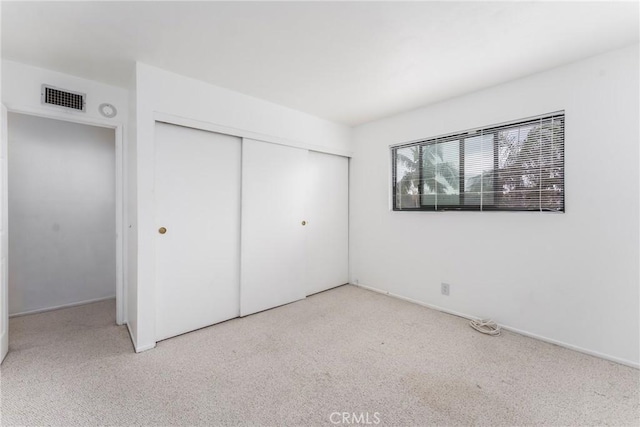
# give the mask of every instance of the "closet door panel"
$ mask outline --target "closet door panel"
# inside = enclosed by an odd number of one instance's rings
[[[306,185],[307,150],[244,139],[242,153],[242,224],[241,247],[241,316],[247,315],[302,299],[306,297],[305,276],[305,237],[306,227],[302,223],[305,219],[304,212]]]
[[[156,188],[156,339],[161,340],[239,316],[240,254],[240,214],[241,140],[235,137],[162,123],[156,123]]]
[[[348,158],[340,156],[316,152],[310,152],[308,162],[308,180],[306,204],[306,211],[308,220],[306,241],[307,269],[306,273],[307,295],[322,291],[348,283],[348,193],[349,165]]]

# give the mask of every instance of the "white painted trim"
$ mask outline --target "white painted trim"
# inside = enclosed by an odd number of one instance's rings
[[[8,354],[8,328],[5,328],[0,335],[0,339],[1,345],[3,349],[6,347],[7,351],[5,354],[3,351],[5,358],[7,353]],[[0,364],[4,360],[4,356],[0,360]]]
[[[123,126],[123,123],[118,121],[107,119],[93,118],[80,115],[81,113],[70,112],[54,109],[44,108],[46,107],[39,108],[23,106],[11,104],[4,104],[9,112],[19,113],[46,118],[88,125],[115,129]]]
[[[114,129],[115,133],[115,189],[116,211],[115,215],[116,245],[116,324],[121,325],[127,322],[126,310],[125,273],[125,264],[126,260],[125,255],[125,234],[126,230],[125,219],[126,190],[125,185],[125,175],[126,167],[125,163],[123,126],[119,125]]]
[[[136,353],[139,353],[150,350],[156,347],[156,343],[155,342],[151,344],[150,344],[140,347],[136,347],[135,350]]]
[[[8,298],[7,299],[8,291],[7,266],[7,258],[3,257],[2,260],[3,278],[3,282],[0,288],[0,293],[2,296],[3,301],[0,301],[3,313],[0,314],[3,316],[2,322],[2,329],[0,335],[0,362],[1,364],[8,353],[9,347],[9,331]]]
[[[582,353],[617,363],[628,366],[633,368],[640,369],[640,364],[632,361],[620,358],[606,354],[591,350],[549,338],[525,331],[506,325],[499,325],[504,329],[515,333],[562,347]]]
[[[137,347],[137,341],[136,337],[132,331],[128,322],[126,324],[132,343],[135,352],[138,353],[152,349],[156,347],[156,343],[155,343],[140,347]]]
[[[451,310],[438,306],[431,304],[425,303],[421,301],[406,297],[386,291],[373,287],[367,285],[359,284],[352,284],[352,285],[366,289],[374,292],[379,293],[399,299],[423,306],[429,308],[442,312],[464,318],[471,320],[479,320],[480,318],[458,312]]]
[[[127,321],[126,325],[130,338],[134,351],[137,352],[136,349],[136,342],[137,340],[132,330],[131,329],[130,325]]]
[[[348,244],[347,257],[347,267],[348,273],[347,280],[347,284],[349,284],[353,276],[352,275],[352,227],[353,223],[352,218],[352,181],[353,177],[352,166],[353,163],[351,158],[348,158],[348,177],[347,200],[348,210],[347,231],[347,240]]]
[[[122,122],[105,119],[83,117],[74,112],[59,111],[55,109],[37,108],[5,104],[6,108],[10,112],[75,123],[114,129],[115,137],[115,172],[116,180],[115,184],[116,198],[116,273],[116,324],[123,325],[126,321],[125,303],[126,283],[124,279],[125,265],[127,261],[124,257],[124,238],[126,231],[124,220],[124,213],[127,209],[125,165],[126,159],[126,150],[124,146],[124,126]]]
[[[84,305],[95,303],[108,300],[114,299],[116,298],[115,294],[110,296],[93,299],[76,302],[55,306],[39,309],[26,311],[9,315],[10,318],[19,317],[29,315],[36,314],[68,308]]]
[[[258,133],[236,128],[188,118],[166,113],[158,112],[154,112],[154,121],[161,122],[197,129],[250,139],[282,145],[305,149],[313,151],[343,156],[349,158],[353,156],[352,151],[335,148],[331,148],[314,144],[310,144],[270,135]]]
[[[558,111],[542,114],[535,115],[520,119],[516,119],[504,122],[468,129],[461,131],[453,131],[449,133],[417,139],[405,142],[396,143],[389,145],[389,149],[399,148],[401,147],[435,139],[448,137],[452,135],[473,134],[481,130],[505,126],[522,122],[531,121],[555,115],[565,114],[565,110],[558,110]]]
[[[137,339],[130,326],[129,323],[126,323],[126,326],[129,333],[133,348],[134,348],[135,353],[139,353],[145,351],[155,348],[156,344],[156,343],[151,344],[146,346],[138,347],[137,346]]]
[[[528,337],[552,344],[585,354],[624,365],[634,368],[640,369],[640,363],[635,362],[609,355],[570,344],[525,331],[503,324],[499,324],[503,329]],[[458,312],[403,296],[386,291],[373,287],[361,284],[352,284],[358,287],[416,304],[445,313],[471,320],[477,320],[481,318],[474,316]]]
[[[8,142],[7,125],[8,111],[4,104],[0,105],[1,114],[0,163],[2,176],[0,178],[1,183],[0,194],[0,205],[2,220],[0,226],[0,266],[1,270],[0,277],[0,324],[2,329],[0,336],[0,362],[1,364],[8,352],[9,346],[9,319],[8,296],[8,231],[7,227],[8,223],[8,198],[7,183],[8,179],[7,166],[7,150]]]

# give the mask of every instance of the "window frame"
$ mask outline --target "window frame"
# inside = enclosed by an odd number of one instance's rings
[[[531,212],[566,213],[565,153],[565,110],[541,115],[464,131],[419,140],[390,146],[392,186],[391,190],[392,204],[392,211],[401,212],[424,212],[469,211],[481,212],[485,211],[494,212],[504,211],[509,212]],[[465,179],[464,163],[465,139],[493,134],[493,171],[499,171],[499,132],[506,128],[520,126],[547,119],[551,119],[556,117],[562,117],[563,121],[562,130],[562,169],[563,173],[562,182],[562,210],[556,210],[531,207],[527,208],[501,206],[498,202],[503,193],[495,190],[498,185],[498,173],[493,173],[493,203],[489,204],[469,205],[464,204],[465,193],[464,189]],[[426,205],[422,203],[424,179],[423,180],[424,170],[423,155],[424,147],[454,140],[459,139],[459,203],[455,205]],[[420,207],[398,208],[397,150],[415,146],[419,147],[419,180],[420,190],[418,195]]]

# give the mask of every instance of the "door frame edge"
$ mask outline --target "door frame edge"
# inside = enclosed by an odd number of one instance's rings
[[[116,239],[116,325],[128,324],[126,305],[127,286],[126,277],[128,262],[127,264],[126,242],[128,237],[125,219],[128,207],[127,188],[128,179],[126,171],[127,157],[127,142],[124,131],[125,126],[123,122],[84,117],[60,111],[14,105],[2,104],[6,109],[8,113],[15,113],[91,126],[113,129],[115,136],[114,144],[115,152],[115,199],[116,207],[115,211]],[[4,187],[2,197],[6,196],[8,189]],[[7,246],[7,257],[9,256]]]

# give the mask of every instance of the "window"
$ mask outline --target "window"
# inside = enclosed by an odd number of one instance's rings
[[[564,113],[560,112],[533,119],[430,139],[424,141],[392,147],[393,187],[393,209],[403,211],[422,210],[431,211],[454,210],[476,210],[541,211],[564,212]]]

